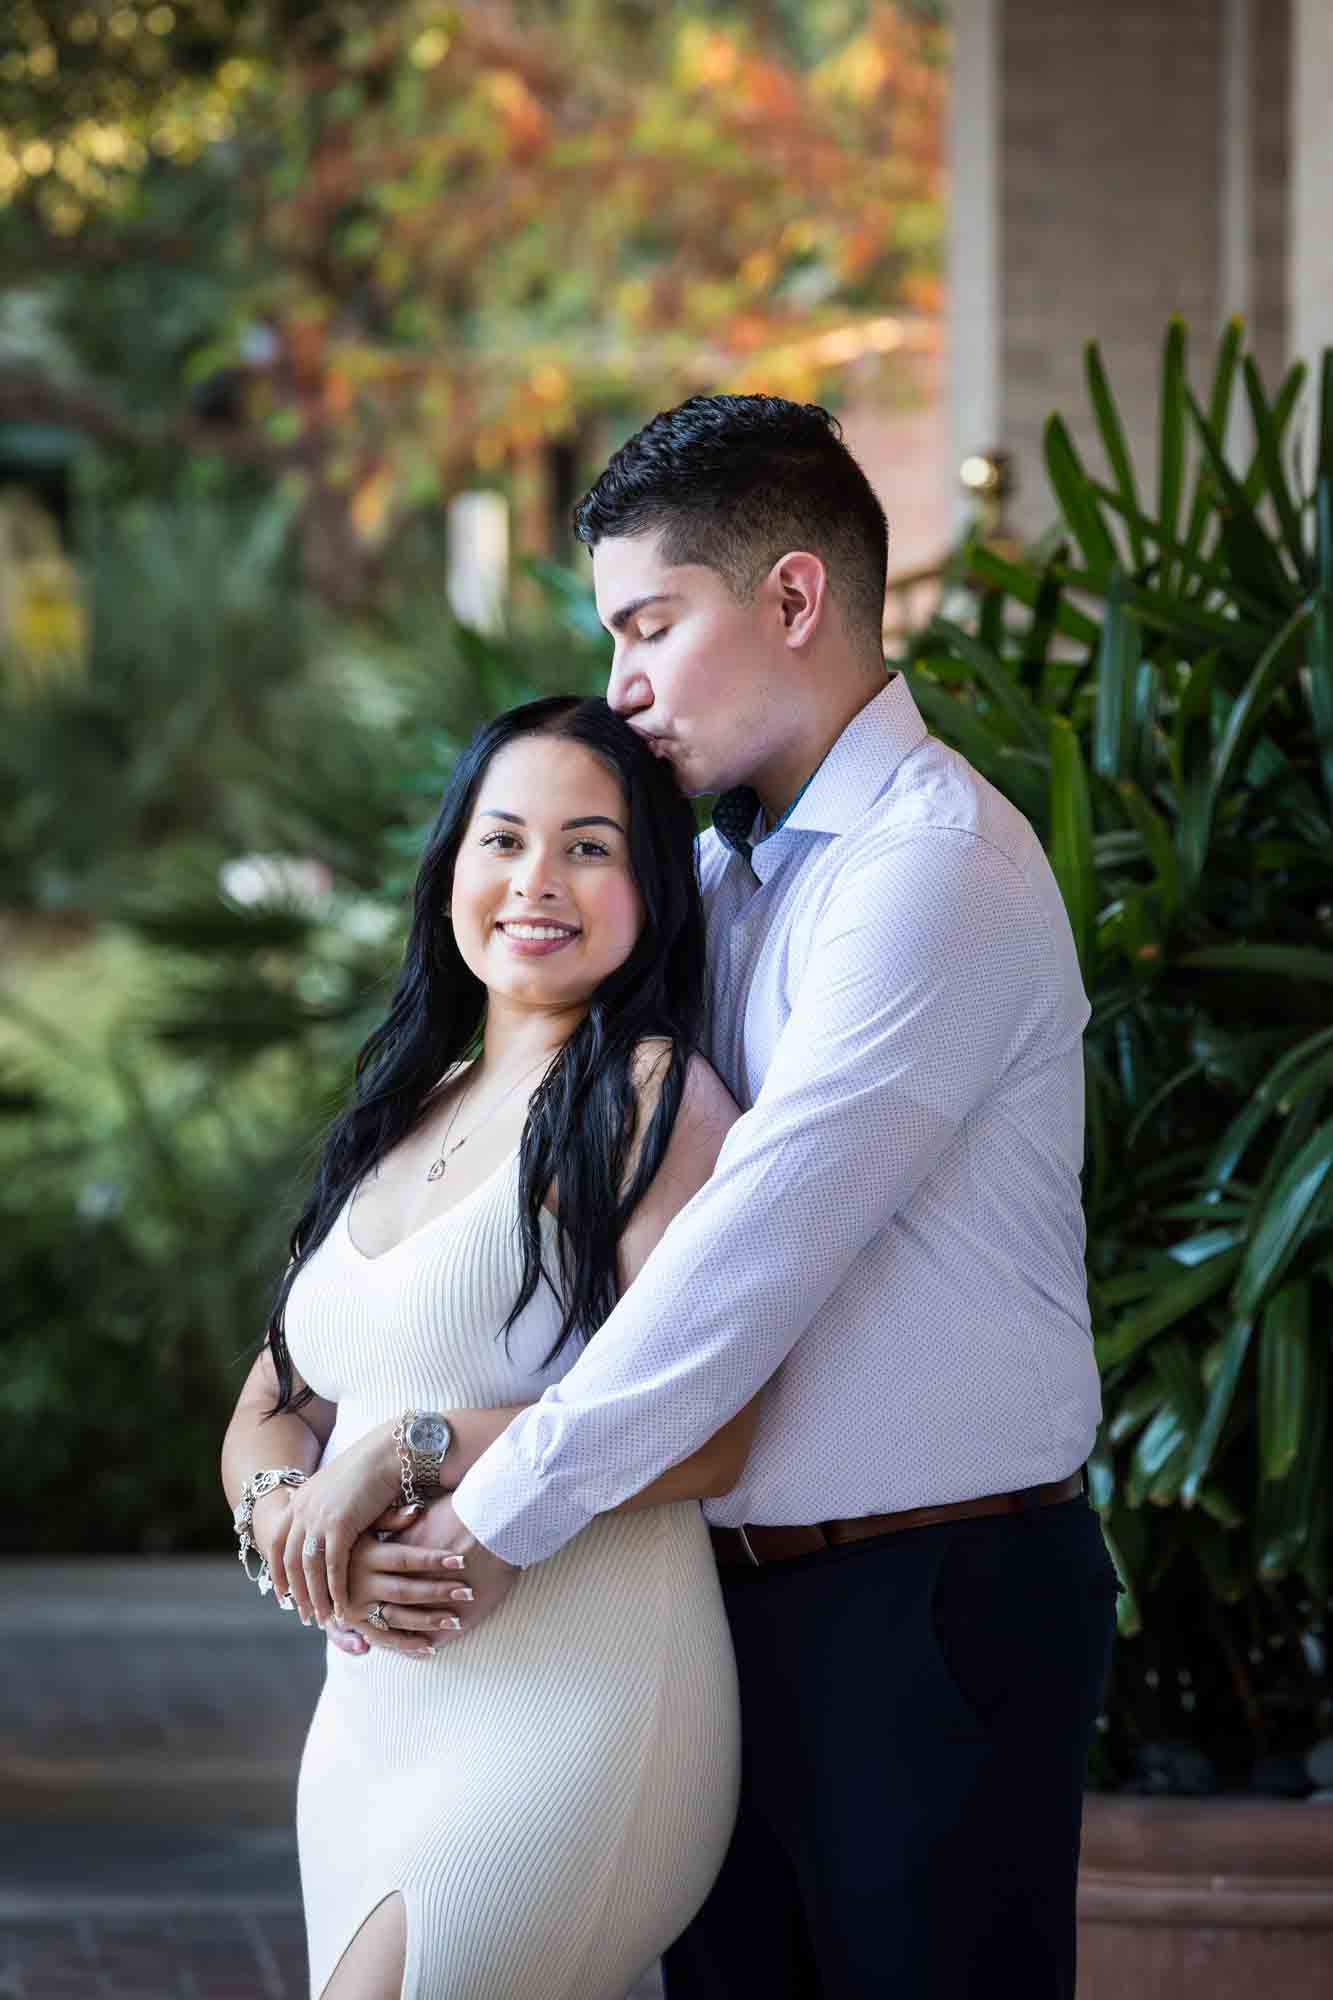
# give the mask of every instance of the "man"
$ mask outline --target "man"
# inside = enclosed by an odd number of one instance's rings
[[[910,2000],[1021,1993],[1025,2000],[1069,2000],[1074,1990],[1074,1894],[1084,1762],[1107,1664],[1115,1583],[1080,1477],[1100,1412],[1083,1273],[1081,1036],[1088,1010],[1060,894],[1030,826],[961,759],[929,738],[903,678],[885,680],[880,633],[888,534],[880,505],[825,412],[766,397],[714,396],[662,413],[617,453],[575,516],[592,558],[599,614],[616,641],[608,697],[694,794],[721,794],[699,854],[710,924],[711,1059],[743,1108],[715,1170],[571,1372],[518,1419],[453,1496],[482,1616],[502,1588],[502,1566],[541,1562],[590,1521],[687,1455],[762,1388],[757,1438],[739,1487],[708,1506],[741,1676],[744,1790],[732,1849],[707,1906],[666,1960],[670,2000],[890,1995]]]

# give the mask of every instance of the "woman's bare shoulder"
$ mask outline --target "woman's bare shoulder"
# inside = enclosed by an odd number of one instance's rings
[[[741,1113],[725,1084],[706,1058],[696,1051],[688,1059],[682,1093],[671,1141],[678,1151],[681,1142],[712,1144],[715,1149]],[[636,1048],[632,1064],[632,1075],[639,1102],[641,1130],[652,1116],[668,1073],[672,1044],[664,1037],[642,1039]]]

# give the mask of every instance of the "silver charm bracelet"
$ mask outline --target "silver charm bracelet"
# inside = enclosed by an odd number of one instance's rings
[[[233,1524],[238,1537],[238,1557],[248,1579],[256,1584],[262,1596],[274,1588],[269,1562],[260,1553],[251,1533],[255,1506],[258,1500],[281,1486],[296,1487],[306,1482],[307,1474],[302,1470],[291,1466],[262,1470],[246,1480],[233,1514]],[[253,1573],[248,1565],[251,1555],[258,1557],[260,1567]],[[276,1600],[284,1608],[291,1608],[293,1600],[289,1597]]]

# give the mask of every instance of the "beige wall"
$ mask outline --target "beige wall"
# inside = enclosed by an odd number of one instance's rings
[[[1092,455],[1097,447],[1084,384],[1083,343],[1099,340],[1145,485],[1155,483],[1157,387],[1163,334],[1173,312],[1188,323],[1195,377],[1206,379],[1219,330],[1230,311],[1243,311],[1266,369],[1279,366],[1287,345],[1290,0],[1000,0],[958,0],[955,16],[959,46],[954,131],[966,135],[970,154],[955,141],[955,215],[960,218],[953,298],[965,297],[970,269],[989,253],[994,266],[993,437],[957,438],[954,451],[998,443],[1014,454],[1019,484],[1012,520],[1024,533],[1038,532],[1052,517],[1040,446],[1046,418],[1057,408]],[[992,164],[994,188],[978,189],[979,158]],[[966,382],[958,380],[952,394],[955,417],[967,407]],[[965,340],[955,342],[956,366],[974,368]]]

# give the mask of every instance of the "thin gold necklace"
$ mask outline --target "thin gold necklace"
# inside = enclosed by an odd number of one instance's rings
[[[450,1159],[480,1129],[480,1125],[475,1126],[450,1146],[453,1130],[464,1103],[471,1094],[474,1086],[470,1080],[461,1093],[449,1122],[440,1151],[428,1171],[426,1179],[433,1183],[443,1177]],[[522,1072],[516,1081],[495,1104],[492,1111],[498,1111],[542,1062],[549,1062],[549,1055],[545,1055]]]

